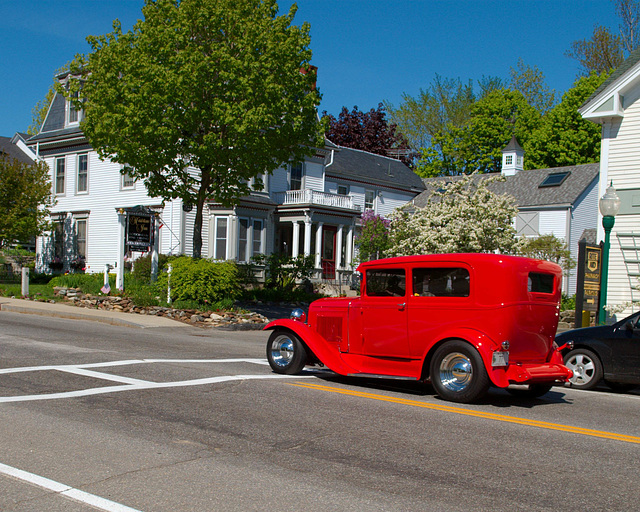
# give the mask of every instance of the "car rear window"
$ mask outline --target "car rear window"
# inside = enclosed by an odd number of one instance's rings
[[[531,272],[528,278],[528,292],[541,293],[552,294],[554,291],[554,275],[550,274],[541,273],[537,273]]]
[[[369,296],[383,297],[396,296],[405,296],[406,284],[405,270],[401,269],[371,269],[366,271],[366,294]]]
[[[412,292],[414,296],[456,297],[468,297],[470,292],[470,278],[468,270],[464,268],[415,268],[413,271],[413,288]]]

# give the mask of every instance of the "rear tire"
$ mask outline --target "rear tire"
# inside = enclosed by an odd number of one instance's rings
[[[430,376],[433,387],[439,396],[446,400],[461,403],[470,403],[482,397],[488,390],[490,383],[488,375],[481,357],[477,350],[469,344],[460,340],[448,341],[438,348],[434,354],[430,366]]]
[[[522,398],[537,398],[542,396],[549,392],[553,386],[553,384],[531,384],[524,388],[507,388],[507,390],[511,395]]]
[[[603,375],[603,369],[600,360],[596,354],[589,350],[584,348],[578,348],[571,351],[564,356],[564,363],[569,369],[573,371],[573,375],[569,380],[572,388],[587,390],[596,387],[602,379]]]
[[[269,338],[266,351],[267,359],[273,371],[277,373],[290,375],[300,373],[307,363],[307,353],[305,347],[297,336],[289,331],[280,329],[273,332]]]

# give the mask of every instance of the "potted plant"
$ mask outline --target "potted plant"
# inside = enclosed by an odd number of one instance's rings
[[[76,258],[70,262],[70,267],[74,272],[75,273],[79,273],[84,272],[86,268],[86,264],[84,258],[80,257]]]
[[[64,264],[62,260],[58,257],[54,257],[49,263],[49,268],[54,272],[60,272],[63,268]]]

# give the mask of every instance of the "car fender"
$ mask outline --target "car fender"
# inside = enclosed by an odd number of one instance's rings
[[[480,355],[482,359],[489,377],[493,384],[499,387],[507,387],[509,383],[507,375],[506,367],[493,367],[492,362],[493,352],[500,349],[499,344],[482,332],[475,329],[462,327],[447,332],[445,337],[440,341],[432,346],[425,357],[425,362],[429,362],[432,355],[441,344],[452,339],[459,339],[468,343],[474,347]]]
[[[297,335],[305,346],[316,356],[319,361],[331,370],[341,375],[347,375],[357,373],[357,371],[345,363],[337,349],[314,330],[310,328],[307,324],[300,321],[288,319],[278,319],[266,325],[262,330],[268,330],[283,329],[291,331]]]

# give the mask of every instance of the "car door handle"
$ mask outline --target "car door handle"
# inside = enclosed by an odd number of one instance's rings
[[[404,310],[406,306],[406,302],[404,303],[398,303],[397,305],[400,310]]]

